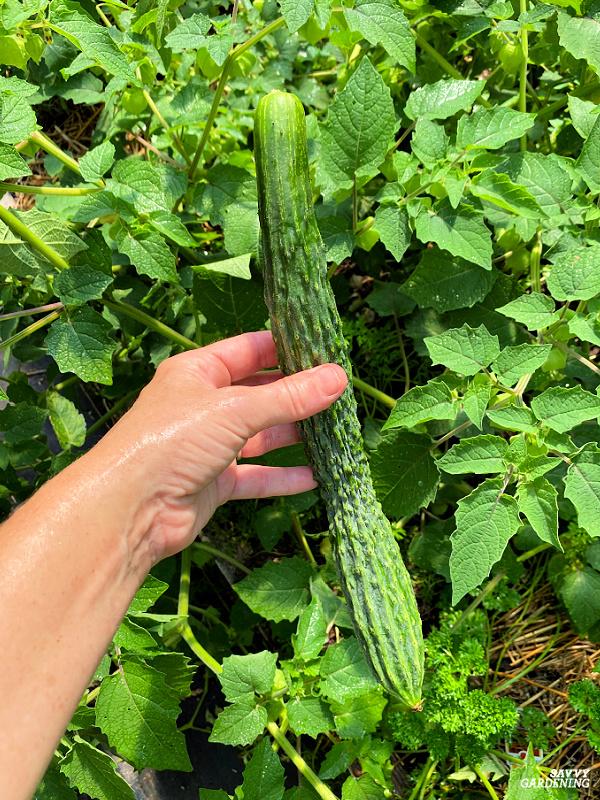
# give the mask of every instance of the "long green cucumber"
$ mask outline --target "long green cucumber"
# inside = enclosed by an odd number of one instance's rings
[[[350,385],[332,407],[299,424],[308,455],[327,510],[334,559],[359,642],[375,675],[386,689],[412,708],[420,707],[423,672],[423,647],[421,622],[412,585],[390,525],[376,497],[363,444],[355,397]],[[265,296],[282,371],[289,374],[331,361],[341,365],[351,379],[351,366],[333,293],[329,284],[324,247],[314,213],[308,163],[305,115],[300,100],[292,94],[274,91],[259,100],[254,128],[261,239],[261,258],[265,287]]]

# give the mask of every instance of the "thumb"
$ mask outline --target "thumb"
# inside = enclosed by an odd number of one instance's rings
[[[243,395],[241,412],[250,430],[252,435],[268,427],[276,425],[300,421],[328,408],[342,394],[348,383],[348,376],[341,366],[334,364],[326,364],[285,377],[268,384],[252,387]]]

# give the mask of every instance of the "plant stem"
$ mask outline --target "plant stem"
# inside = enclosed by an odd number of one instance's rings
[[[246,574],[250,574],[251,570],[238,560],[224,552],[203,541],[197,541],[193,543],[192,547],[210,554],[222,560],[227,561],[238,569]]]
[[[42,306],[33,308],[19,310],[19,311],[10,312],[0,315],[0,321],[19,318],[27,316],[31,316],[42,313],[46,313],[51,311],[63,309],[63,305],[60,301]]]
[[[10,347],[48,325],[60,317],[62,310],[60,311],[55,311],[40,319],[18,332],[4,341],[0,341],[0,350]]]
[[[395,407],[396,401],[393,397],[379,390],[355,376],[353,376],[352,381],[355,389],[358,389],[373,398],[377,400],[385,406],[391,409]]]
[[[531,251],[530,258],[530,276],[532,291],[541,292],[541,266],[540,268],[542,249],[542,232],[540,227],[536,234],[536,239]]]
[[[79,165],[77,161],[68,155],[44,134],[40,131],[36,131],[28,138],[46,152],[52,155],[71,170],[81,177],[81,173]]]
[[[81,196],[95,193],[101,191],[100,187],[69,187],[19,184],[15,184],[6,182],[0,183],[0,190],[30,194],[35,194],[55,196]]]
[[[429,756],[422,770],[412,791],[407,800],[418,800],[423,797],[424,792],[437,765],[437,762],[430,756]]]
[[[525,114],[527,111],[527,88],[528,66],[528,31],[525,25],[521,25],[520,35],[522,54],[522,59],[520,67],[519,88],[519,110]],[[522,151],[526,151],[528,142],[526,133],[521,136],[520,145]],[[527,0],[520,0],[520,14],[527,13],[528,4]]]
[[[315,566],[318,564],[310,548],[297,512],[292,512],[291,517],[292,527],[299,541],[301,546],[305,553],[309,562]]]
[[[522,562],[552,547],[552,545],[548,543],[543,543],[531,549],[524,552],[518,556],[516,560],[519,562]]]
[[[494,576],[478,594],[464,611],[453,626],[453,630],[456,630],[471,613],[481,604],[485,597],[493,591],[501,580],[505,577],[505,573],[499,572]]]
[[[487,790],[492,800],[499,800],[499,797],[483,771],[482,771],[480,766],[471,767]]]
[[[299,772],[323,800],[339,800],[336,796],[321,780],[298,753],[283,733],[275,721],[267,723],[267,728],[269,732],[274,740],[297,768]]]
[[[223,65],[220,77],[202,135],[190,166],[189,173],[190,182],[194,180],[199,163],[208,140],[217,115],[220,103],[231,68],[236,59],[259,41],[276,30],[284,24],[284,19],[281,17],[268,24],[263,29],[252,36],[244,43],[233,48],[228,55]]]
[[[121,313],[141,323],[152,330],[164,336],[180,346],[187,350],[197,349],[198,345],[194,342],[178,332],[141,310],[129,304],[113,299],[103,299],[104,305],[118,313]]]
[[[170,127],[158,108],[152,97],[147,89],[143,89],[143,96],[152,112],[156,117],[163,128],[168,137],[172,138],[175,148],[184,159],[190,167],[191,162],[184,145],[179,136],[175,132],[170,130]]]
[[[69,268],[69,264],[58,252],[48,245],[27,226],[10,211],[0,205],[0,218],[14,234],[24,241],[56,267],[61,270]]]
[[[221,665],[205,649],[196,638],[192,631],[188,621],[189,617],[189,600],[191,565],[191,548],[189,547],[182,551],[180,585],[178,599],[178,615],[181,619],[180,626],[180,633],[190,648],[206,667],[212,670],[215,674],[219,674],[222,670]]]

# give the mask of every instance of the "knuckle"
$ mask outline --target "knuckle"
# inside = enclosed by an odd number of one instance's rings
[[[284,401],[292,414],[295,418],[300,419],[304,417],[306,413],[306,397],[301,384],[297,381],[292,380],[282,381],[281,390],[284,394]]]

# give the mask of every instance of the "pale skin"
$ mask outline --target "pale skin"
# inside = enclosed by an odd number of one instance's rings
[[[156,562],[189,546],[219,505],[231,499],[259,498],[304,492],[316,486],[309,467],[276,468],[236,463],[239,456],[252,457],[299,440],[295,423],[325,409],[341,395],[348,383],[344,369],[331,363],[284,378],[278,371],[260,374],[278,363],[272,335],[266,331],[241,335],[165,360],[133,406],[95,447],[42,487],[0,527],[0,624],[2,628],[2,668],[0,672],[0,796],[5,800],[30,800],[87,684],[139,586]]]

